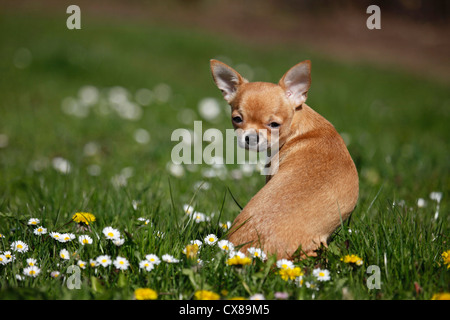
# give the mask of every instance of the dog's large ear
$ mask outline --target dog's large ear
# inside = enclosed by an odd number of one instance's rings
[[[230,103],[234,98],[237,90],[240,85],[249,81],[242,77],[239,73],[232,68],[225,64],[217,60],[210,60],[211,71],[214,80],[217,86],[221,91],[223,95],[225,100]]]
[[[285,92],[288,99],[297,107],[301,105],[306,101],[307,97],[307,93],[310,87],[311,81],[311,63],[308,59],[294,66],[286,72],[279,82],[279,84]]]

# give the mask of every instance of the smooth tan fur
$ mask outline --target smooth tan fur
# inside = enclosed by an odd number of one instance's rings
[[[359,186],[356,168],[343,140],[331,123],[304,103],[310,84],[310,61],[305,61],[290,69],[277,84],[258,82],[250,83],[239,75],[235,70],[216,60],[211,60],[211,67],[214,79],[232,108],[232,117],[239,116],[243,119],[242,123],[233,123],[235,129],[268,129],[268,123],[275,121],[282,124],[279,128],[279,151],[276,156],[279,162],[278,171],[273,175],[267,177],[267,183],[248,203],[236,218],[229,234],[229,240],[236,245],[243,245],[241,252],[252,246],[261,247],[267,254],[276,254],[278,258],[290,258],[300,248],[305,255],[313,255],[321,244],[326,246],[329,236],[349,217],[357,202]],[[270,142],[270,127],[266,138]]]

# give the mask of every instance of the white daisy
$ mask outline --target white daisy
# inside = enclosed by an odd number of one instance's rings
[[[85,269],[87,264],[86,263],[86,262],[82,260],[78,260],[77,264],[81,269]]]
[[[132,200],[132,206],[134,210],[137,210],[139,205],[140,205],[141,201],[137,200]]]
[[[5,255],[4,254],[0,254],[0,265],[5,265],[9,262]]]
[[[436,192],[431,192],[429,196],[430,198],[430,199],[434,200],[438,203],[440,203],[440,202],[442,198],[442,192],[438,192],[434,191]]]
[[[163,239],[165,235],[165,233],[157,230],[155,232],[154,230],[154,235],[158,238]]]
[[[191,217],[196,223],[205,222],[206,220],[206,215],[204,213],[198,212],[194,212]]]
[[[146,259],[139,262],[139,268],[141,269],[145,269],[146,271],[150,271],[154,269],[154,266],[155,264]]]
[[[426,202],[423,198],[419,198],[417,201],[417,205],[419,208],[423,208],[426,207]]]
[[[106,237],[107,239],[112,240],[116,239],[120,237],[120,232],[116,229],[113,228],[109,226],[107,227],[105,227],[102,232]]]
[[[259,248],[252,247],[247,249],[248,253],[254,258],[258,258],[263,261],[267,259],[267,257],[265,253]]]
[[[41,226],[39,226],[35,229],[34,229],[33,233],[36,235],[42,235],[47,233],[47,229]]]
[[[178,263],[179,261],[179,260],[175,258],[171,255],[167,254],[165,254],[162,256],[162,260],[168,263]]]
[[[119,246],[123,245],[125,241],[125,239],[121,237],[117,238],[112,240],[114,245]]]
[[[29,248],[27,244],[22,241],[18,240],[19,241],[14,241],[11,245],[11,250],[22,253],[27,252]]]
[[[35,266],[37,264],[37,260],[33,258],[28,258],[26,261],[27,265],[30,266]]]
[[[90,259],[89,262],[90,267],[96,267],[98,264],[98,262],[94,259]]]
[[[316,283],[312,282],[307,282],[309,281],[305,282],[306,287],[312,290],[318,291],[319,289],[319,288]]]
[[[319,281],[328,281],[331,279],[329,271],[325,269],[322,269],[318,268],[313,270],[313,274],[317,279]]]
[[[4,250],[3,255],[6,259],[6,262],[3,264],[6,264],[15,260],[15,256],[13,255],[12,255],[11,251],[5,251]]]
[[[303,277],[304,276],[299,276],[297,277],[296,277],[294,281],[295,283],[298,287],[302,287],[304,282]]]
[[[93,240],[90,236],[86,235],[80,235],[78,238],[78,240],[81,245],[92,244]]]
[[[156,265],[160,264],[161,261],[160,260],[158,256],[154,254],[149,254],[145,256],[145,259],[149,261],[151,263]]]
[[[70,255],[67,249],[64,249],[60,250],[60,251],[59,255],[61,259],[68,260],[70,259]]]
[[[278,268],[287,269],[294,268],[294,265],[292,261],[285,259],[281,259],[276,262],[276,264]]]
[[[226,252],[233,251],[234,249],[234,244],[227,240],[219,240],[217,244],[220,249]]]
[[[75,239],[75,235],[71,233],[62,233],[64,234],[60,234],[59,241],[65,243],[63,242],[73,241],[71,240]]]
[[[31,267],[24,268],[23,273],[25,275],[31,277],[37,277],[40,272],[40,269],[38,267],[34,266],[29,266]]]
[[[60,233],[58,237],[56,238],[55,239],[62,243],[64,243],[70,240],[70,236],[66,233]]]
[[[218,240],[217,236],[213,234],[211,234],[207,235],[204,239],[204,242],[207,244],[212,246],[212,245],[216,244],[216,243]]]
[[[143,222],[144,225],[147,225],[151,223],[149,219],[143,217],[139,217],[138,219],[137,217],[137,220]]]
[[[116,268],[120,270],[127,270],[129,263],[127,259],[123,257],[117,256],[113,263]]]
[[[52,278],[56,278],[60,276],[60,272],[58,271],[52,271],[50,274],[50,275]]]
[[[61,237],[61,234],[57,232],[52,232],[50,233],[50,237],[52,237],[54,239],[59,241]]]
[[[111,263],[112,262],[110,256],[108,255],[102,255],[96,258],[96,262],[104,267],[108,267]]]
[[[230,251],[228,254],[229,258],[234,258],[232,257],[238,256],[240,258],[245,258],[246,256],[245,254],[239,251]]]
[[[38,225],[40,222],[40,220],[36,218],[30,218],[28,221],[28,225]]]
[[[265,300],[265,298],[263,294],[255,294],[251,296],[250,295],[249,300]]]
[[[224,223],[219,223],[219,225],[222,229],[224,231],[228,231],[232,224],[230,221],[228,221]]]
[[[190,214],[194,213],[194,208],[191,206],[187,204],[186,203],[183,207],[184,212],[188,215],[192,215]]]
[[[75,234],[71,233],[67,233],[63,234],[63,237],[64,235],[63,240],[70,241],[74,240],[76,238]]]

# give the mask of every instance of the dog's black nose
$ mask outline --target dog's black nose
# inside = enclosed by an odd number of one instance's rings
[[[250,146],[255,145],[257,145],[259,142],[259,135],[255,133],[256,134],[249,134],[245,136],[245,143]]]

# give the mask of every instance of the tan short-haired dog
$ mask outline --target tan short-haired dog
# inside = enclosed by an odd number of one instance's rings
[[[251,150],[258,150],[278,144],[279,152],[271,159],[279,164],[271,175],[267,176],[267,183],[247,204],[235,220],[229,234],[229,240],[236,245],[242,245],[242,252],[252,246],[259,247],[269,254],[276,254],[278,258],[290,258],[300,247],[303,254],[315,256],[315,251],[322,244],[326,246],[329,237],[341,223],[349,217],[357,202],[359,186],[357,170],[343,140],[331,123],[305,104],[311,81],[310,73],[311,65],[310,61],[303,61],[287,71],[278,84],[262,82],[249,82],[231,67],[217,60],[211,60],[211,70],[215,82],[232,109],[231,117],[234,128],[239,131],[238,138],[241,145]]]

